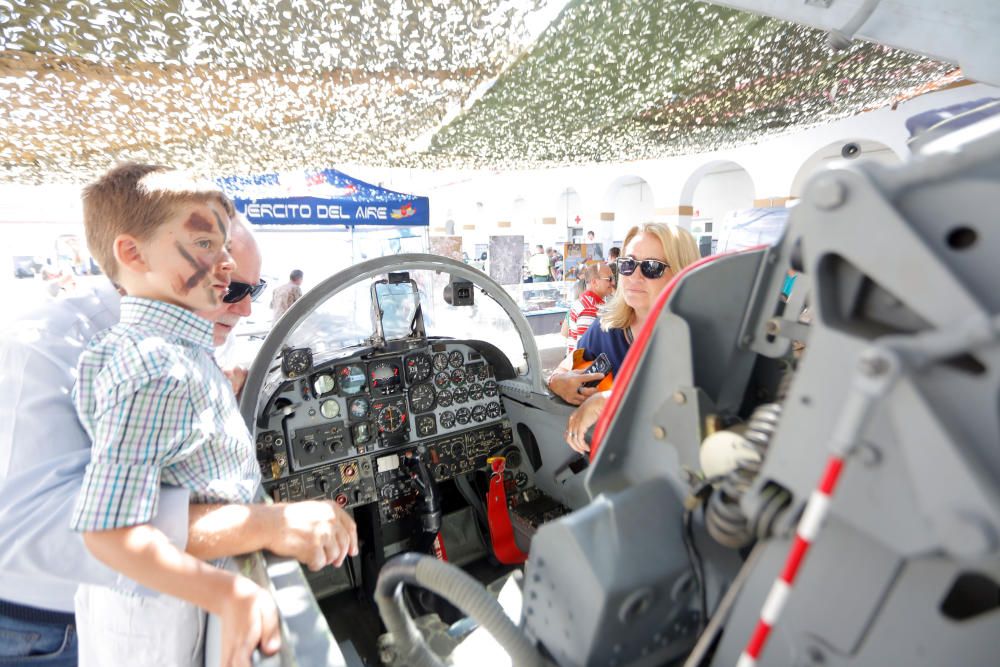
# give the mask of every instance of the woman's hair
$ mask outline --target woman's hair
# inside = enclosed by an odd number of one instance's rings
[[[623,257],[633,238],[642,232],[659,238],[671,274],[677,273],[700,258],[700,254],[694,238],[687,230],[662,223],[649,222],[632,227],[626,235],[622,247]],[[614,296],[601,311],[601,327],[605,330],[613,328],[624,329],[631,323],[635,310],[627,304],[622,294],[622,277],[619,276],[617,289]]]

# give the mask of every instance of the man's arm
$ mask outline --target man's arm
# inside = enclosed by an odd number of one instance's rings
[[[305,564],[314,572],[329,564],[340,566],[348,555],[358,555],[358,544],[356,526],[351,516],[334,502],[325,500],[269,504],[228,504],[224,505],[198,504],[190,506],[187,552],[198,558],[209,560],[266,549],[278,555],[291,557]]]

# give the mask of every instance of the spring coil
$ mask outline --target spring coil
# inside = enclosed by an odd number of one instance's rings
[[[781,510],[789,501],[787,492],[776,486],[769,488],[766,494],[764,511],[760,512],[755,522],[751,523],[744,514],[739,502],[751,487],[759,474],[772,437],[780,420],[783,406],[779,403],[767,403],[756,407],[748,422],[746,430],[742,435],[747,445],[759,455],[757,459],[743,460],[721,481],[710,497],[706,511],[706,528],[716,541],[729,548],[739,548],[747,545],[754,539],[766,536]]]

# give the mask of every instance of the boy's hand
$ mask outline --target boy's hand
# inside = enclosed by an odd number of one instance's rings
[[[264,655],[272,655],[280,649],[281,642],[279,617],[276,606],[269,592],[263,589],[245,577],[237,576],[235,583],[234,590],[223,603],[221,615],[222,626],[221,667],[247,667],[251,665],[253,651],[259,646]]]
[[[331,564],[339,567],[347,556],[358,555],[358,542],[356,525],[351,516],[334,501],[323,500],[276,504],[271,507],[278,515],[279,522],[271,532],[273,538],[267,549],[278,555],[294,558],[314,571]]]

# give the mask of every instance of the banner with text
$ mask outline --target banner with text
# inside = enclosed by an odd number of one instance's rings
[[[254,225],[335,225],[354,226],[367,225],[390,226],[429,226],[429,198],[402,193],[370,184],[333,169],[316,171],[263,175],[220,179],[219,183],[234,202],[238,211]]]

